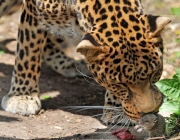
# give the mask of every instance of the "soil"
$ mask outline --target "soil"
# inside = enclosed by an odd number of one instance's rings
[[[111,131],[115,129],[123,127],[124,126],[117,126],[113,127],[113,125],[109,126],[103,124],[100,120],[100,116],[94,118],[93,116],[98,114],[102,114],[102,109],[96,110],[98,109],[79,111],[75,109],[68,109],[63,107],[70,106],[103,106],[104,102],[104,97],[105,89],[101,87],[91,79],[86,80],[82,77],[71,78],[66,78],[56,73],[44,64],[42,66],[42,71],[40,81],[40,87],[42,103],[42,109],[38,115],[30,116],[22,116],[15,114],[11,114],[1,109],[0,112],[0,140],[19,140],[23,139],[40,140],[67,140],[90,139],[96,139],[119,140],[115,136],[111,135]],[[9,17],[3,17],[0,21],[0,100],[9,91],[10,85],[14,62],[14,52],[16,44],[15,40],[17,33],[17,26],[20,12],[18,12]],[[166,77],[175,72],[174,67],[172,64],[167,63],[164,72]],[[137,139],[141,140],[147,137],[147,133],[136,133],[132,126],[128,128],[136,135]],[[180,60],[176,63],[179,64]],[[4,53],[1,52],[2,49]],[[148,10],[151,11],[152,9]],[[113,128],[110,130],[108,129]]]

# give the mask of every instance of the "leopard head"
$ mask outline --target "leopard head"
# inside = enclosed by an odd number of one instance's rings
[[[162,73],[163,65],[163,44],[162,39],[160,34],[163,29],[170,21],[169,18],[150,15],[141,15],[137,18],[131,20],[134,20],[127,22],[127,25],[124,25],[123,20],[118,21],[119,25],[123,24],[117,28],[120,28],[116,31],[111,28],[106,29],[103,33],[96,32],[92,32],[85,35],[82,40],[77,47],[77,51],[84,55],[87,61],[88,67],[92,74],[95,80],[101,85],[113,93],[118,99],[121,103],[124,111],[131,119],[136,120],[140,118],[142,114],[153,112],[157,112],[163,101],[163,96],[162,94],[155,85],[155,82],[158,81]],[[97,33],[99,37],[97,40]],[[108,34],[109,32],[110,36]]]

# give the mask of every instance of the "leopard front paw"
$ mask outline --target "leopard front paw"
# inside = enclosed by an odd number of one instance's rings
[[[37,114],[41,108],[41,102],[38,96],[21,95],[17,96],[7,95],[5,95],[2,100],[1,105],[2,108],[6,111],[11,113],[23,115],[27,116],[30,115]]]

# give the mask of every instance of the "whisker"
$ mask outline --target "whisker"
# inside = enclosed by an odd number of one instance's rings
[[[129,123],[126,128],[128,129],[131,122],[130,120]]]
[[[123,119],[118,122],[113,126],[103,133],[106,133],[112,129],[125,119],[124,117]]]
[[[83,76],[84,80],[90,84],[97,86],[101,86],[100,87],[102,86],[97,84],[92,83],[86,79],[86,77],[94,80],[94,78],[86,75],[83,73],[76,67],[76,70]]]
[[[93,109],[101,109],[114,110],[118,110],[118,112],[120,108],[121,110],[121,107],[117,107],[103,106],[66,106],[68,107],[63,107],[61,108],[66,108],[71,110],[82,109],[86,110]]]
[[[114,120],[113,119],[115,120],[116,119],[119,117],[123,115],[123,113],[121,111],[120,114],[117,115],[112,117],[113,118],[108,119],[108,121],[110,120]],[[111,125],[113,122],[110,124]],[[114,119],[114,118],[115,118],[115,119]]]
[[[103,113],[99,114],[93,115],[91,116],[94,117],[100,116],[104,114],[110,114],[108,113]]]
[[[92,83],[85,78],[85,76],[83,76],[84,80],[90,84],[92,85],[101,87],[101,85],[96,84]]]
[[[114,124],[114,120],[123,115],[117,115],[117,116],[110,119],[108,121],[114,118],[114,119],[111,123],[110,125]],[[118,123],[117,122],[117,124],[118,124]]]
[[[123,129],[129,121],[129,119],[128,117],[126,122],[121,129]]]
[[[95,79],[92,77],[88,76],[82,72],[76,67],[76,70],[83,76],[91,79]]]

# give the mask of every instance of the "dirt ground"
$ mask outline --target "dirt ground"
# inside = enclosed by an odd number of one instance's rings
[[[100,122],[100,116],[94,118],[93,116],[98,114],[102,114],[102,110],[86,110],[84,111],[70,110],[62,107],[69,106],[102,106],[104,102],[104,97],[105,89],[96,84],[93,80],[89,79],[90,83],[89,83],[82,77],[77,77],[72,79],[66,78],[56,73],[44,64],[43,64],[42,68],[42,72],[40,80],[40,87],[42,103],[42,108],[41,112],[37,115],[28,117],[22,116],[15,114],[11,114],[6,112],[1,109],[0,112],[0,140],[18,140],[22,139],[41,140],[61,140],[59,139],[65,140],[92,139],[96,139],[119,140],[115,136],[111,135],[111,131],[114,129],[122,127],[123,126],[117,126],[112,128],[112,130],[108,130],[113,126],[106,126]],[[0,21],[0,50],[4,50],[5,53],[0,54],[0,100],[8,91],[10,87],[11,76],[12,74],[14,62],[14,52],[16,44],[16,41],[11,41],[16,38],[17,32],[17,25],[19,17],[19,12],[18,12],[10,17],[3,17]],[[166,77],[175,73],[175,66],[171,63],[165,63],[165,66],[163,76]],[[131,128],[132,133],[136,135],[137,139],[142,140],[148,133],[143,133],[138,134]],[[166,13],[163,11],[157,10],[159,14],[170,14],[169,11]],[[154,11],[152,7],[146,7],[148,12]],[[178,64],[180,67],[180,61],[175,60],[176,68]],[[167,48],[171,41],[167,42]],[[166,11],[167,7],[162,10]]]

